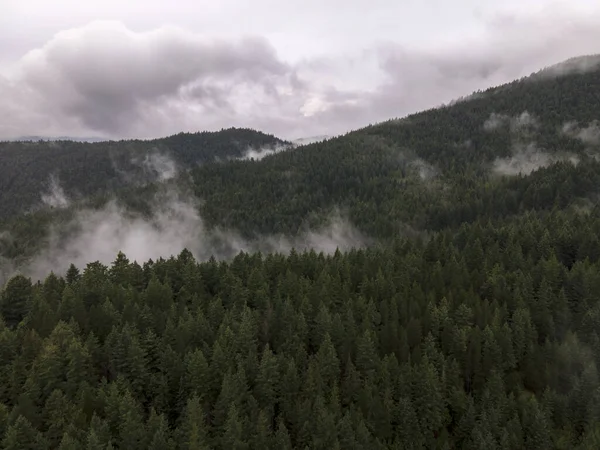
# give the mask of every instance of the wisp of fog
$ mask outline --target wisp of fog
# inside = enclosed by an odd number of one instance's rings
[[[507,126],[510,127],[511,132],[527,131],[527,130],[538,126],[538,120],[533,115],[526,111],[525,111],[518,115],[513,117],[500,113],[491,113],[489,118],[484,122],[483,126],[484,130],[489,132],[497,130]]]
[[[151,176],[156,176],[158,181],[166,181],[175,178],[179,172],[173,159],[164,154],[160,153],[157,151],[153,151],[152,153],[146,154],[142,162],[143,167]]]
[[[505,158],[497,158],[493,164],[493,170],[496,174],[511,176],[522,174],[523,175],[529,175],[534,171],[544,167],[547,167],[559,161],[568,161],[575,165],[579,163],[579,159],[576,155],[568,154],[550,154],[538,148],[535,143],[523,144],[515,144],[513,150],[513,156]]]
[[[65,193],[59,181],[58,176],[54,175],[49,176],[48,191],[41,194],[41,199],[44,204],[49,207],[56,208],[64,208],[68,207],[70,202]]]
[[[364,246],[368,240],[338,213],[333,213],[326,226],[316,230],[308,230],[294,237],[280,235],[258,236],[251,240],[245,239],[235,231],[216,228],[210,229],[206,226],[198,210],[196,201],[173,191],[159,195],[150,217],[130,212],[116,201],[111,201],[101,209],[94,210],[90,209],[80,210],[69,223],[51,228],[48,238],[43,248],[26,264],[18,268],[19,272],[37,279],[43,279],[52,271],[60,274],[65,272],[71,263],[82,269],[88,262],[99,261],[108,265],[113,261],[120,250],[130,259],[142,263],[148,260],[176,255],[185,248],[191,251],[198,260],[205,260],[213,256],[219,259],[230,259],[241,251],[252,252],[258,251],[288,253],[293,247],[299,251],[313,249],[319,252],[331,253],[338,249],[342,251]],[[6,265],[3,271],[7,272]]]
[[[263,159],[268,156],[270,156],[293,148],[296,146],[293,144],[282,144],[268,147],[262,147],[258,149],[248,148],[242,157],[236,159],[247,160],[253,160],[258,161]]]
[[[584,144],[588,146],[593,146],[600,145],[600,121],[594,120],[586,127],[580,127],[577,122],[568,122],[564,124],[561,131],[565,135],[580,140]]]

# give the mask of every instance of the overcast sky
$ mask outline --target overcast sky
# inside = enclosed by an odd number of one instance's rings
[[[212,130],[232,126],[256,128],[288,139],[317,135],[332,135],[441,104],[471,92],[518,78],[573,56],[600,52],[600,2],[596,0],[453,0],[127,0],[0,0],[0,138],[34,135],[55,136],[156,137],[184,131]]]

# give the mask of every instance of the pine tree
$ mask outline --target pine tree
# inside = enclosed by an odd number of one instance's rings
[[[79,280],[80,276],[80,272],[78,268],[73,264],[70,264],[70,265],[66,273],[66,275],[65,279],[68,284],[71,285],[75,283]]]
[[[275,404],[278,398],[279,376],[279,372],[278,361],[268,345],[267,345],[263,351],[259,368],[255,384],[254,393],[259,405],[264,411],[269,421],[273,419]]]
[[[58,445],[58,450],[77,450],[81,449],[81,443],[76,439],[71,436],[67,433],[66,432],[63,436],[59,446]]]
[[[164,449],[166,450],[175,448],[175,444],[170,436],[170,432],[166,418],[163,414],[158,415],[155,410],[151,407],[150,415],[146,424],[146,444],[148,449],[157,450]]]
[[[278,422],[277,429],[274,439],[273,449],[282,450],[292,450],[292,443],[286,426],[284,422],[280,419]]]
[[[204,414],[200,400],[198,396],[192,396],[187,402],[185,409],[183,413],[183,418],[181,423],[177,429],[177,436],[179,448],[187,450],[206,450],[209,448],[208,444],[207,427]]]
[[[46,448],[47,443],[45,441],[43,437],[31,424],[27,419],[22,416],[19,416],[13,425],[9,426],[2,442],[2,448],[8,450],[36,450],[42,448]]]
[[[13,328],[17,326],[29,312],[33,298],[33,292],[31,280],[21,275],[16,275],[8,281],[0,295],[0,308],[2,313],[2,317],[6,326]]]
[[[244,441],[243,430],[243,425],[239,417],[237,409],[234,403],[232,403],[229,409],[221,440],[223,448],[235,450],[244,450],[248,448],[248,442]]]
[[[201,349],[196,350],[186,354],[185,361],[186,371],[185,378],[186,382],[185,390],[192,395],[197,395],[202,401],[208,397],[210,386],[210,377],[209,366]]]

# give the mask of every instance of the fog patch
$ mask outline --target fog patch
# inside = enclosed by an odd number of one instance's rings
[[[155,151],[145,156],[143,163],[144,168],[149,172],[155,175],[158,181],[167,181],[177,176],[178,172],[176,164],[174,160],[165,154],[161,154]]]
[[[488,119],[484,122],[483,127],[485,131],[494,131],[504,126],[509,121],[509,117],[503,114],[499,114],[493,112]]]
[[[533,128],[535,128],[538,126],[538,122],[536,118],[528,112],[524,110],[524,112],[517,116],[511,119],[510,125],[511,127],[511,131],[516,132]]]
[[[80,210],[69,223],[51,226],[48,238],[40,251],[25,264],[18,268],[20,272],[37,279],[43,279],[51,272],[64,273],[71,263],[83,269],[89,262],[98,261],[107,265],[113,261],[120,250],[132,260],[142,263],[148,260],[176,255],[186,247],[199,261],[206,260],[212,256],[221,259],[230,259],[240,252],[275,252],[288,253],[291,249],[304,250],[313,249],[319,252],[331,253],[338,249],[342,251],[367,245],[370,241],[338,212],[332,214],[323,226],[315,229],[305,229],[296,236],[274,235],[259,235],[247,240],[238,231],[207,227],[199,212],[198,202],[174,192],[158,194],[151,214],[145,216],[127,211],[124,206],[115,201],[108,202],[101,210]],[[5,265],[5,274],[14,268]]]
[[[279,144],[272,146],[268,146],[262,147],[258,149],[250,148],[247,149],[243,156],[236,159],[247,160],[252,160],[259,161],[267,157],[290,149],[296,147],[295,145],[285,144]]]
[[[538,72],[531,77],[534,78],[553,76],[562,76],[572,74],[583,74],[598,69],[600,66],[600,55],[596,54],[592,55],[586,55],[570,58],[565,61],[559,63],[546,68]]]
[[[565,135],[579,140],[586,145],[591,146],[600,145],[600,121],[594,119],[588,126],[583,128],[579,126],[577,122],[568,122],[564,124],[561,131]]]
[[[514,176],[519,174],[528,175],[534,171],[544,167],[547,167],[559,161],[567,161],[576,166],[579,162],[579,158],[571,154],[550,154],[536,147],[534,143],[525,144],[520,144],[516,145],[512,156],[507,158],[498,158],[494,161],[492,169],[494,172],[500,175]]]
[[[526,111],[514,117],[511,117],[505,114],[492,112],[483,125],[484,130],[489,132],[498,130],[500,129],[509,128],[511,132],[515,133],[525,131],[530,131],[538,126],[539,124],[538,120],[533,115]]]
[[[418,175],[421,180],[425,181],[429,180],[433,178],[437,175],[437,170],[431,165],[425,161],[419,158],[415,159],[416,160],[411,161],[409,165],[417,170]]]
[[[176,162],[167,154],[161,152],[155,148],[143,155],[143,159],[141,156],[136,156],[131,159],[131,164],[142,168],[147,179],[154,181],[164,182],[174,178],[178,175],[178,168]]]
[[[49,207],[54,208],[65,208],[69,206],[70,202],[63,189],[59,181],[58,176],[54,175],[50,175],[49,179],[47,192],[41,194],[41,199],[44,204]]]

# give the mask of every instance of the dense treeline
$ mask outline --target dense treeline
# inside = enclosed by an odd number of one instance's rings
[[[26,212],[39,205],[41,194],[49,190],[48,182],[51,176],[57,177],[61,185],[73,199],[89,197],[133,185],[156,181],[157,175],[152,168],[153,162],[143,164],[146,156],[159,155],[167,157],[174,161],[180,170],[185,170],[207,162],[241,156],[250,148],[272,147],[284,143],[271,135],[248,129],[231,128],[215,132],[181,133],[165,138],[150,140],[129,140],[86,143],[71,141],[0,142],[0,219]]]
[[[0,370],[0,430],[3,448],[119,448],[328,449],[341,448],[591,449],[600,446],[600,382],[597,368],[600,363],[600,217],[596,214],[568,214],[555,210],[496,225],[484,221],[462,226],[457,234],[441,233],[426,242],[398,240],[391,246],[326,256],[312,252],[287,255],[241,254],[230,262],[196,262],[187,250],[175,258],[137,264],[121,253],[110,267],[91,262],[81,274],[74,266],[62,278],[53,274],[36,285],[22,275],[12,279],[1,293]]]

